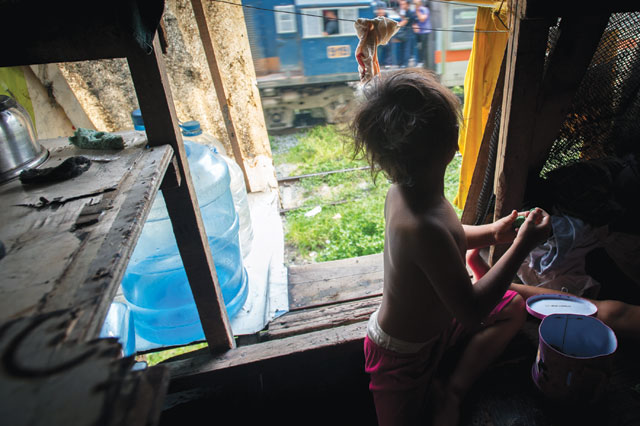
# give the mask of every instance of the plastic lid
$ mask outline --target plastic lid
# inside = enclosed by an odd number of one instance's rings
[[[570,295],[547,294],[534,296],[527,299],[527,310],[530,314],[539,319],[544,319],[546,316],[554,314],[573,314],[589,316],[594,316],[597,311],[597,307],[592,303],[586,299]]]
[[[141,111],[140,109],[136,109],[132,111],[131,116],[134,125],[134,129],[137,130],[145,130],[144,123],[142,117]]]
[[[202,133],[201,127],[199,121],[193,120],[185,122],[184,122],[180,124],[180,126],[182,130],[183,135],[187,135],[192,136],[198,135]]]

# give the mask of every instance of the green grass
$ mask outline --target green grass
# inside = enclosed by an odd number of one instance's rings
[[[382,252],[384,242],[384,227],[383,206],[389,183],[381,173],[374,184],[369,170],[362,170],[301,179],[299,184],[304,200],[300,208],[287,212],[285,216],[285,241],[288,247],[293,248],[303,260],[320,262],[360,256]],[[276,138],[272,140],[275,165],[296,164],[295,174],[305,174],[365,166],[366,162],[353,159],[349,139],[333,126],[320,126],[302,134],[297,145],[287,150],[277,146]],[[449,200],[456,196],[461,158],[457,155],[448,168],[445,179],[446,195]],[[320,206],[321,211],[312,216],[305,215]]]
[[[300,174],[337,170],[367,165],[363,160],[354,160],[350,146],[350,141],[348,136],[334,126],[317,126],[302,133],[297,144],[289,149],[283,149],[275,144],[272,137],[272,148],[274,164],[277,166],[283,163],[296,164],[298,168],[295,173]]]
[[[145,361],[150,366],[158,364],[165,360],[179,355],[197,350],[208,346],[208,343],[199,343],[195,344],[168,349],[141,355],[139,355],[135,358],[139,361]]]

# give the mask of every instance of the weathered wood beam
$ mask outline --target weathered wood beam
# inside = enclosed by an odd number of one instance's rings
[[[3,24],[0,28],[0,39],[13,41],[5,44],[0,59],[0,66],[25,65],[124,57],[130,52],[147,50],[146,38],[155,31],[164,11],[164,0],[149,0],[143,1],[115,0],[103,3],[95,3],[89,9],[83,0],[70,0],[56,3],[43,0],[31,0],[27,1],[0,1],[0,15],[3,19]]]
[[[212,352],[233,348],[235,344],[214,264],[191,177],[187,157],[178,122],[158,38],[154,38],[152,54],[132,54],[127,57],[142,113],[145,118],[145,128],[150,146],[169,144],[173,149],[177,160],[180,185],[176,186],[176,178],[165,178],[162,188],[163,194],[178,246],[208,344]]]
[[[496,202],[493,219],[498,219],[514,209],[519,209],[523,197],[526,184],[531,142],[535,124],[536,104],[542,82],[542,79],[549,26],[554,21],[547,19],[523,19],[524,2],[512,0],[509,26],[511,30],[507,47],[504,89],[500,132],[495,174]],[[491,247],[490,263],[494,263],[504,251],[505,247]]]
[[[223,354],[213,356],[205,350],[190,353],[182,359],[170,361],[164,364],[169,369],[171,378],[168,392],[172,393],[190,389],[200,386],[210,386],[216,383],[234,379],[242,375],[255,374],[267,370],[277,371],[279,367],[298,362],[312,363],[321,362],[328,356],[349,352],[362,351],[363,340],[365,336],[367,321],[352,324],[261,343],[238,347]]]
[[[251,184],[246,169],[245,163],[239,141],[237,130],[232,115],[227,97],[224,80],[219,68],[214,46],[210,35],[205,13],[202,4],[201,0],[191,0],[191,2],[203,47],[213,82],[216,94],[227,132],[234,156],[243,173],[245,184],[248,192],[252,192]]]
[[[368,320],[371,315],[380,305],[382,296],[377,294],[376,296],[312,308],[291,311],[275,319],[269,323],[268,329],[260,333],[259,337],[260,341],[265,341],[285,338],[305,333],[338,327]]]
[[[290,267],[288,276],[289,290],[289,305],[291,310],[335,303],[339,301],[351,300],[378,295],[382,293],[383,279],[383,260],[382,253],[353,258],[326,262],[316,264]]]
[[[77,324],[77,319],[71,310],[62,310],[32,317],[27,317],[1,324],[0,331],[0,395],[4,403],[0,404],[0,415],[4,424],[16,426],[59,425],[157,425],[168,385],[169,375],[163,365],[135,371],[131,368],[135,360],[131,357],[121,358],[121,346],[115,338],[97,339],[81,342],[69,337]]]

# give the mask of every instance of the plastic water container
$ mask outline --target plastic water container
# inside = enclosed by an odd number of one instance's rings
[[[204,335],[199,316],[177,245],[162,193],[159,192],[153,205],[129,264],[122,282],[122,290],[133,315],[136,334],[149,342],[165,345],[180,345],[203,339]],[[186,139],[185,147],[192,178],[228,316],[233,318],[243,306],[248,294],[248,281],[239,244],[239,223],[230,190],[230,178],[227,164],[209,147]]]
[[[112,303],[108,312],[100,333],[100,337],[105,338],[117,338],[122,347],[122,356],[129,356],[135,353],[135,333],[133,321],[129,308],[126,304],[117,301]]]
[[[239,217],[239,224],[240,228],[239,232],[241,250],[245,258],[250,253],[253,239],[253,234],[251,218],[243,172],[239,165],[227,155],[226,151],[222,143],[212,136],[202,131],[200,123],[195,120],[182,123],[180,125],[185,140],[189,140],[207,145],[213,147],[215,152],[221,155],[227,164],[230,174],[230,188],[234,202],[235,207]]]
[[[141,111],[140,109],[136,109],[132,111],[131,116],[134,125],[134,129],[137,130],[145,130],[144,123],[142,118]]]

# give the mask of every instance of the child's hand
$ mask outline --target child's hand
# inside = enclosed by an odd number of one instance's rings
[[[518,216],[518,212],[514,209],[511,214],[500,219],[493,223],[493,231],[496,244],[500,244],[511,243],[515,238],[517,234],[517,229],[514,224]]]
[[[521,244],[526,244],[530,251],[537,246],[541,242],[546,240],[549,236],[551,231],[551,223],[550,216],[543,210],[539,208],[535,208],[528,212],[524,213],[525,217],[525,220],[518,230],[516,241]]]

